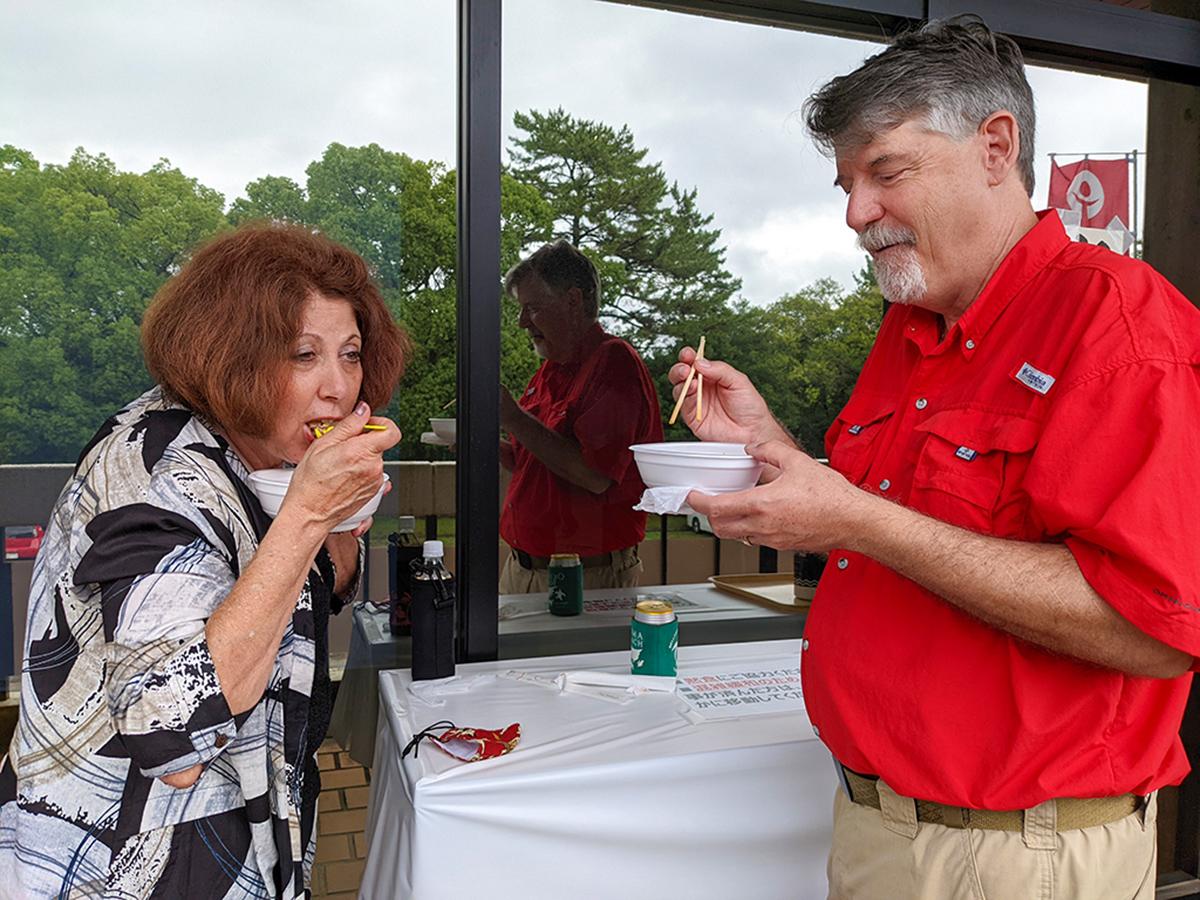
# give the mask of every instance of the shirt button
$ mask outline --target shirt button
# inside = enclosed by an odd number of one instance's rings
[[[215,748],[222,748],[227,745],[229,739],[227,735],[223,733],[218,733],[214,741]]]
[[[891,484],[889,480],[885,478],[879,484],[879,489],[882,491],[886,491],[890,488]]]
[[[848,559],[844,557],[838,559],[837,564],[837,569],[843,570],[848,567]]]
[[[974,341],[969,338],[965,343],[965,347],[969,350],[973,350],[976,345]]]
[[[802,651],[807,651],[810,645],[808,639],[802,639],[801,647]]]
[[[915,403],[916,409],[921,410],[925,409],[928,403],[926,398],[919,398]]]

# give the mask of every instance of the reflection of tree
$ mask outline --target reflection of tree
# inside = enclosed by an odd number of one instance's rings
[[[636,146],[630,130],[575,118],[560,109],[544,112],[516,113],[514,123],[525,135],[512,138],[512,175],[538,191],[553,214],[553,237],[566,239],[589,254],[600,270],[604,297],[603,314],[608,324],[643,352],[676,344],[681,335],[693,342],[709,320],[714,324],[741,283],[724,269],[724,249],[718,245],[720,230],[710,227],[713,217],[698,210],[696,190],[684,190],[667,179],[660,164],[646,162],[648,150]]]
[[[222,228],[258,217],[310,225],[351,246],[370,262],[391,308],[417,344],[414,360],[388,411],[406,433],[399,455],[417,459],[427,451],[417,438],[455,393],[456,314],[455,307],[456,223],[455,173],[439,163],[419,160],[373,145],[351,148],[335,143],[307,167],[304,183],[270,174],[251,182],[225,215],[222,196],[162,161],[144,174],[118,172],[109,159],[78,150],[66,166],[40,165],[29,153],[9,146],[0,149],[0,429],[0,462],[70,461],[102,419],[150,384],[140,358],[137,331],[145,304],[195,243]],[[666,374],[680,346],[706,334],[713,354],[748,372],[785,423],[818,452],[821,434],[849,392],[878,323],[879,296],[867,269],[855,291],[844,296],[832,282],[820,282],[765,307],[732,298],[740,283],[725,269],[719,230],[698,209],[696,190],[682,191],[635,145],[630,131],[572,118],[561,111],[517,115],[512,166],[502,176],[501,263],[505,270],[532,247],[557,236],[577,242],[600,266],[609,324],[641,349],[668,411],[671,407]],[[502,381],[514,390],[523,386],[538,364],[526,334],[516,327],[516,305],[502,304]]]

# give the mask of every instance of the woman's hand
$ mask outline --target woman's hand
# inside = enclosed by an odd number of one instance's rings
[[[383,453],[400,441],[401,433],[390,419],[370,416],[370,409],[361,402],[354,412],[344,418],[327,434],[311,444],[296,469],[277,518],[289,516],[317,524],[327,532],[362,507],[377,491],[383,479]],[[362,427],[368,423],[385,426],[384,430],[363,432]],[[365,530],[361,525],[355,535]]]

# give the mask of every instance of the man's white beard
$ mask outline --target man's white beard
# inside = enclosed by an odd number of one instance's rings
[[[925,277],[914,247],[916,235],[908,229],[879,224],[870,226],[858,236],[859,247],[870,252],[891,246],[885,257],[875,257],[875,277],[883,296],[890,302],[901,304],[913,304],[923,299],[927,291]]]

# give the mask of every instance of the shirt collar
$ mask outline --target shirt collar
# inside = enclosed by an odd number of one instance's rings
[[[968,359],[973,356],[991,328],[1014,298],[1070,241],[1055,210],[1045,210],[1037,213],[1038,221],[1007,254],[980,293],[945,337],[953,339],[958,336],[958,350]],[[906,309],[903,332],[906,337],[917,345],[923,355],[943,351],[951,345],[947,343],[941,346],[937,336],[941,316],[923,308],[911,306]]]
[[[580,341],[580,352],[572,363],[566,364],[547,361],[546,365],[548,368],[571,372],[579,368],[596,350],[604,340],[609,337],[598,322],[594,322],[585,333]]]
[[[1059,216],[1055,210],[1049,209],[1037,213],[1038,221],[1008,253],[976,299],[956,324],[961,333],[963,354],[970,355],[982,341],[1012,300],[1035,277],[1070,243]]]

